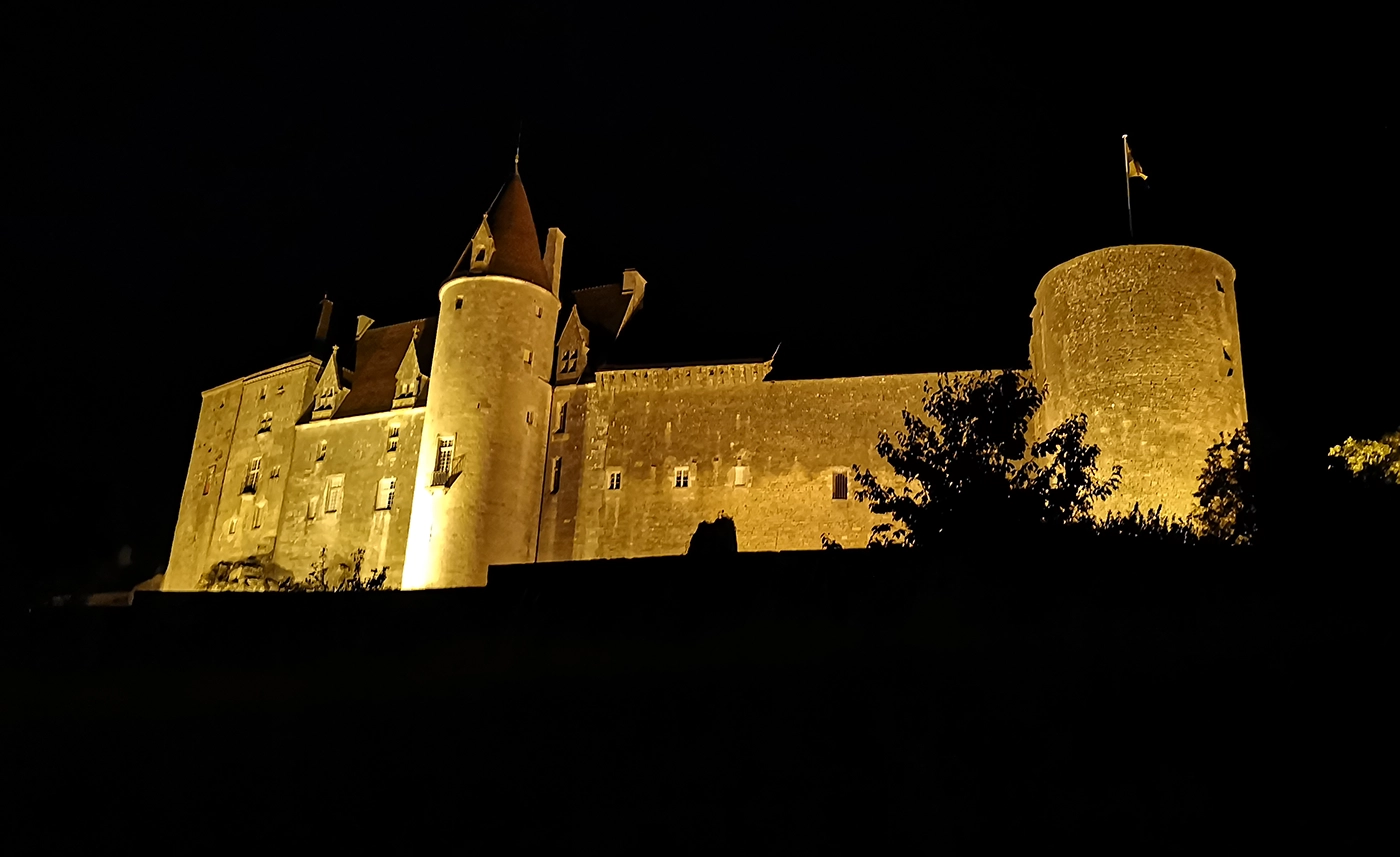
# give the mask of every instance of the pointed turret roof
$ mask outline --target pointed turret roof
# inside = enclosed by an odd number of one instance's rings
[[[538,235],[524,188],[517,170],[500,190],[493,205],[486,215],[473,243],[459,260],[449,278],[496,275],[517,278],[549,289],[549,282],[542,259]],[[475,264],[477,253],[476,246],[483,233],[490,243],[485,259]]]

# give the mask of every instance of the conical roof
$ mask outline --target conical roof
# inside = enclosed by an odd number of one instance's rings
[[[527,197],[517,171],[503,186],[485,220],[493,247],[483,265],[472,265],[474,255],[471,246],[458,262],[448,279],[478,276],[505,276],[523,280],[548,289],[549,283],[542,259],[537,233]]]

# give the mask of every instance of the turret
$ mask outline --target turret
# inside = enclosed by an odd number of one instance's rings
[[[1088,414],[1088,440],[1101,446],[1100,468],[1123,465],[1121,489],[1099,510],[1163,507],[1164,512],[1186,515],[1198,505],[1193,496],[1209,445],[1242,425],[1247,418],[1234,288],[1235,270],[1225,258],[1201,249],[1168,245],[1133,245],[1102,249],[1065,262],[1048,272],[1037,287],[1030,360],[1037,382],[1048,386],[1049,394],[1038,418],[1040,432],[1079,412]]]
[[[562,232],[546,265],[526,195],[517,171],[504,185],[439,293],[440,305],[434,365],[426,410],[403,579],[404,589],[485,585],[488,565],[533,561],[535,554],[551,397],[553,341],[560,304],[556,295],[562,252]]]

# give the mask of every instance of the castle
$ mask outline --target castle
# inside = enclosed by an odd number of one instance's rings
[[[646,279],[627,269],[620,283],[560,293],[564,233],[549,228],[543,251],[518,170],[504,185],[439,293],[436,316],[380,327],[364,315],[335,342],[329,300],[323,302],[315,352],[205,391],[164,585],[165,590],[192,590],[214,563],[252,557],[301,577],[324,550],[333,563],[363,548],[365,567],[388,568],[389,583],[407,589],[484,585],[490,564],[683,553],[698,523],[724,512],[734,519],[741,551],[816,549],[824,532],[848,545],[863,545],[878,517],[852,496],[851,463],[893,475],[874,450],[878,431],[900,427],[902,410],[919,411],[924,385],[950,376],[934,374],[768,381],[773,359],[698,365],[628,365],[621,345],[645,317]],[[1084,411],[1103,464],[1123,464],[1125,478],[1112,507],[1151,506],[1186,514],[1207,447],[1246,420],[1232,265],[1212,252],[1182,246],[1136,245],[1108,248],[1072,259],[1046,273],[1035,292],[1028,376],[1050,392],[1037,418],[1041,428]]]

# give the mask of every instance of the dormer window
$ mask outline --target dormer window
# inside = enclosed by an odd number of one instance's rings
[[[326,411],[333,410],[335,406],[336,390],[334,387],[324,387],[318,395],[315,411]]]
[[[559,370],[561,374],[570,374],[577,371],[577,350],[572,349],[561,352],[560,363],[560,368]]]
[[[495,248],[493,239],[485,214],[482,221],[469,246],[470,260],[470,272],[475,273],[485,273],[490,263]]]

